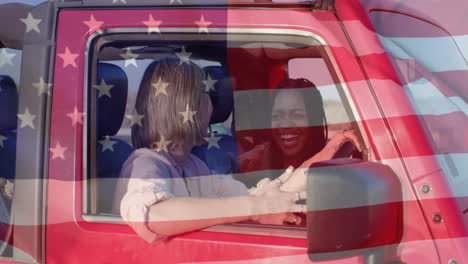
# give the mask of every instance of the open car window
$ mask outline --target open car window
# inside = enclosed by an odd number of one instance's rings
[[[205,72],[204,92],[209,95],[213,106],[213,112],[210,117],[209,132],[203,144],[193,148],[191,153],[206,164],[212,174],[238,181],[247,188],[254,188],[262,178],[276,178],[290,165],[300,169],[302,162],[318,153],[337,132],[353,129],[359,134],[355,115],[349,106],[344,84],[339,83],[324,44],[314,38],[308,37],[259,34],[230,34],[228,40],[224,34],[212,34],[205,36],[190,34],[173,34],[164,38],[134,33],[120,33],[97,38],[92,42],[91,57],[88,67],[88,83],[86,104],[88,109],[85,143],[87,147],[86,169],[88,167],[85,193],[84,214],[98,216],[119,216],[120,203],[128,185],[127,179],[120,178],[120,172],[123,164],[135,149],[132,138],[132,127],[141,126],[141,121],[146,117],[135,111],[136,99],[145,70],[154,61],[170,58],[191,61]]]

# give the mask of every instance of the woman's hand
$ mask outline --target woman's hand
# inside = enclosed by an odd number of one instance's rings
[[[303,163],[303,168],[308,168],[314,163],[331,159],[338,149],[342,144],[348,141],[352,142],[355,147],[360,151],[362,151],[362,149],[358,139],[355,134],[354,130],[347,130],[335,134],[321,151]]]
[[[361,147],[357,138],[353,130],[348,130],[350,131],[345,131],[335,134],[325,147],[318,153],[311,158],[307,160],[298,168],[293,172],[291,176],[281,187],[281,191],[292,192],[301,191],[306,190],[307,180],[306,170],[314,163],[326,160],[330,160],[336,152],[341,145],[347,141],[351,141],[358,150],[361,151]]]
[[[301,224],[301,218],[292,212],[302,212],[304,209],[304,205],[296,204],[296,201],[305,199],[306,195],[305,191],[299,192],[285,192],[279,189],[284,182],[287,182],[293,172],[292,166],[283,173],[283,174],[273,181],[265,181],[258,187],[253,195],[255,196],[254,211],[254,215],[252,219],[262,224],[267,224],[280,225],[286,223],[297,224]]]

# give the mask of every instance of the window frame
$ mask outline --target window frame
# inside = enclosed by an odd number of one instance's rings
[[[225,36],[229,34],[231,41],[233,36],[254,36],[257,41],[259,36],[265,37],[271,41],[272,37],[287,38],[310,39],[323,47],[320,52],[331,75],[353,128],[358,131],[357,135],[363,146],[363,159],[369,160],[370,156],[370,146],[367,134],[360,121],[360,116],[353,101],[340,69],[326,41],[319,35],[311,31],[292,29],[264,28],[210,28],[210,35],[200,35],[197,28],[167,28],[159,27],[161,34],[155,34],[147,35],[147,28],[112,28],[93,33],[87,40],[85,54],[84,69],[83,109],[89,109],[88,114],[83,120],[83,164],[82,202],[81,215],[84,221],[89,223],[116,224],[127,225],[120,216],[105,214],[97,212],[97,169],[96,149],[97,143],[95,134],[91,133],[89,121],[96,123],[96,114],[90,106],[96,105],[95,96],[90,96],[90,85],[96,76],[97,60],[99,49],[93,46],[96,40],[104,36],[114,34],[138,34],[145,35],[149,40],[161,40],[161,37],[177,41],[181,40],[174,37],[183,35],[192,36],[197,36],[202,40],[216,40],[215,36]],[[285,225],[266,225],[247,223],[235,223],[212,226],[199,231],[260,235],[295,238],[307,238],[306,227],[289,226]],[[187,41],[194,41],[194,38],[187,38]],[[90,169],[94,168],[94,174]],[[238,41],[247,41],[243,39]]]
[[[1,203],[3,203],[4,209],[8,211],[8,222],[3,224],[7,225],[5,236],[1,238],[0,243],[0,262],[3,258],[5,261],[13,259],[13,245],[9,244],[7,241],[12,239],[13,235],[13,227],[14,223],[13,212],[14,211],[13,204],[15,193],[10,199],[6,197],[2,190],[0,194]],[[0,76],[7,76],[11,78],[14,82],[17,93],[18,100],[17,104],[19,105],[19,89],[21,81],[22,76],[21,75],[23,50],[2,46],[0,40],[0,51],[5,50],[9,54],[14,54],[13,59],[20,63],[13,62],[12,66],[6,65],[8,70],[8,67],[10,67],[10,71],[3,71],[5,66],[3,64],[0,72]],[[5,188],[8,183],[14,185],[14,181],[16,178],[16,165],[15,168],[15,174],[13,179],[9,179],[1,173],[0,178],[0,188]],[[15,115],[20,114],[17,108]],[[16,162],[17,158],[15,155],[14,162]],[[19,128],[17,127],[15,132],[16,134]],[[4,134],[0,132],[0,136],[4,136]],[[0,82],[1,82],[3,77],[0,77]],[[0,92],[2,92],[2,87],[0,87]],[[5,138],[5,140],[9,140],[11,138]],[[16,145],[17,138],[15,138],[15,143]],[[4,152],[6,150],[2,147]]]

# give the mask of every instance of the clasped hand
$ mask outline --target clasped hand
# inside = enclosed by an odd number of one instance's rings
[[[281,224],[285,223],[300,224],[302,218],[293,213],[295,212],[305,212],[305,205],[296,204],[296,201],[301,200],[306,198],[306,186],[307,182],[306,171],[313,163],[331,159],[340,145],[347,141],[351,141],[357,148],[360,152],[362,149],[353,130],[349,130],[335,134],[321,151],[309,159],[303,162],[300,168],[294,170],[291,165],[281,176],[274,180],[265,179],[259,182],[253,193],[256,199],[255,206],[255,215],[252,219],[263,224]],[[240,158],[241,163],[248,162],[248,167],[254,167],[255,161],[268,149],[268,145],[264,145],[256,148],[249,153]]]
[[[306,198],[306,191],[296,192],[287,192],[280,189],[281,185],[289,180],[294,171],[292,167],[290,167],[280,176],[274,180],[264,179],[258,183],[257,187],[251,192],[255,199],[254,206],[254,215],[251,219],[262,224],[267,224],[280,225],[286,223],[297,224],[301,224],[301,217],[293,213],[305,212],[305,205],[296,204],[297,201],[302,200]]]

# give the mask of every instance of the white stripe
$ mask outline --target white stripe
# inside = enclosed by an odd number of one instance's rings
[[[454,105],[461,111],[465,113],[464,114],[468,116],[468,106],[467,102],[465,102],[462,98],[458,97],[449,97],[449,101],[450,99]]]
[[[444,193],[442,196],[438,191],[434,191],[427,195],[422,195],[420,199],[431,199],[459,197],[459,198],[468,197],[468,153],[449,153],[445,154],[411,157],[404,157],[403,160],[406,166],[412,173],[411,178],[414,179],[413,184],[419,192],[419,188],[424,184],[430,184],[429,180],[432,174],[439,173],[441,169],[447,180],[452,191],[451,195]],[[394,168],[395,168],[398,163],[398,159],[389,159],[382,162]],[[405,197],[404,201],[412,200]],[[431,186],[436,190],[438,186]],[[436,158],[436,163],[432,162]]]
[[[413,174],[411,178],[416,180],[412,183],[418,191],[421,185],[429,183],[426,179],[434,173],[439,172],[441,168],[446,176],[452,190],[452,194],[443,193],[444,196],[435,191],[438,186],[433,186],[434,191],[425,196],[421,196],[421,199],[432,199],[454,197],[468,197],[468,162],[468,153],[461,153],[459,154],[444,154],[433,156],[404,157],[403,161]],[[234,174],[233,178],[247,182],[248,185],[253,185],[268,175],[280,175],[285,170],[266,170],[264,171],[257,171],[245,173]],[[65,190],[71,190],[75,191],[75,185],[82,185],[82,181],[66,181],[50,179],[47,182],[56,189]],[[398,158],[393,159],[387,159],[380,162],[391,167],[400,179],[403,179],[405,173],[400,165],[402,161]],[[47,224],[52,224],[69,223],[73,220],[67,212],[63,214],[55,214],[53,219],[49,218]],[[411,188],[405,184],[405,180],[401,180],[404,189],[403,194],[402,201],[413,201],[417,199]],[[37,225],[32,218],[15,218],[15,224],[28,226],[33,225]],[[341,205],[336,208],[328,208],[328,209],[351,208],[349,207],[374,205],[375,203],[370,202],[366,204],[353,205],[345,204]],[[111,217],[107,214],[106,222],[122,223],[122,219],[119,216]],[[43,181],[38,179],[36,180],[16,180],[15,184],[29,185],[34,184],[34,181]],[[100,179],[102,184],[106,184],[107,181],[117,180],[115,179]],[[434,157],[439,161],[439,165],[432,163]],[[203,176],[204,177],[218,177],[217,175]],[[56,206],[53,210],[59,210]],[[433,165],[429,168],[427,165]],[[60,197],[54,197],[55,200]]]
[[[1,241],[0,240],[1,250],[12,250],[13,252],[14,257],[11,259],[7,257],[3,258],[3,257],[4,256],[0,257],[0,263],[38,263],[38,260],[35,259],[30,255],[21,249],[5,242]],[[2,253],[4,252],[0,252],[0,254]]]
[[[269,89],[257,89],[259,90],[237,91],[234,92],[236,127],[236,131],[255,129],[270,129],[272,125],[266,122],[271,118],[266,111],[263,113],[255,112],[255,110],[267,110],[269,100],[270,100],[273,90]],[[325,114],[327,119],[327,124],[336,124],[349,123],[350,120],[342,103],[336,86],[333,84],[317,87],[321,93],[324,102],[327,107],[325,110]],[[290,90],[303,90],[308,88],[302,88],[300,89],[287,89]],[[309,124],[312,126],[322,125],[320,124]],[[261,104],[260,107],[255,105]]]
[[[455,44],[454,37],[415,38],[404,38],[386,37],[379,35],[383,45],[388,52],[395,57],[402,59],[411,59],[415,60],[431,72],[438,72],[460,70],[468,70],[468,66],[462,52],[467,56],[468,54],[468,45],[461,46],[464,44],[468,44],[468,36],[461,36],[455,37],[460,46],[459,46]]]
[[[442,94],[438,88],[431,82],[424,78],[423,78],[404,86],[407,92],[413,105],[416,109],[417,115],[441,115],[455,112],[462,111],[466,114],[466,108],[468,107],[464,101],[460,98],[454,97],[449,98]]]
[[[460,36],[454,36],[455,41],[458,45],[466,61],[468,61],[468,35],[462,35]]]
[[[468,153],[453,153],[451,154],[446,154],[436,155],[437,160],[441,166],[444,173],[447,177],[449,184],[454,195],[454,197],[468,197]]]
[[[451,113],[462,112],[468,116],[468,104],[461,98],[456,96],[450,97],[445,96],[434,84],[425,78],[422,78],[404,86],[405,90],[414,109],[401,107],[393,105],[385,105],[385,115],[387,118],[392,117],[399,117],[414,114],[413,110],[419,115],[442,115]],[[242,112],[242,108],[247,108],[252,111],[251,104],[265,104],[271,90],[250,90],[246,91],[234,91],[236,118],[236,131],[252,129],[268,129],[272,126],[264,123],[270,119],[266,116],[259,117],[266,120],[256,120],[253,111]],[[325,101],[338,103],[332,107],[325,109],[328,124],[342,124],[350,121],[343,107],[338,94],[336,86],[334,84],[317,87],[320,91],[324,100]],[[371,79],[373,86],[386,91],[390,92],[394,89],[400,89],[401,86],[397,85],[394,81],[386,80]],[[354,87],[367,86],[366,81],[355,81],[347,83],[347,87]],[[367,120],[381,117],[380,115],[368,116],[363,117]],[[396,103],[390,98],[386,98],[382,103]],[[355,121],[360,122],[362,117],[354,116]],[[252,121],[250,123],[242,121],[246,120]],[[248,103],[245,98],[250,98]],[[261,107],[267,107],[266,105]]]

